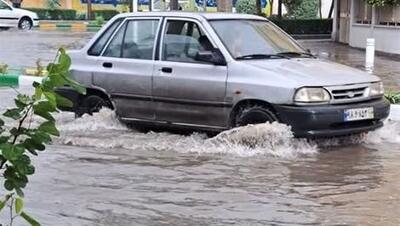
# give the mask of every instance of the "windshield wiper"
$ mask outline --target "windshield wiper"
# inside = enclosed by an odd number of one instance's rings
[[[295,56],[300,57],[302,56],[305,57],[303,56],[307,57],[316,58],[313,54],[306,52],[280,52],[278,53],[277,54],[277,55],[290,56]]]
[[[248,54],[250,55],[245,55],[239,56],[234,59],[239,60],[245,60],[262,59],[281,58],[290,59],[290,57],[284,55],[276,54]]]

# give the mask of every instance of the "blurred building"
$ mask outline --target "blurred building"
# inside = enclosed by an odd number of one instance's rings
[[[365,3],[365,0],[334,0],[334,14],[333,31],[332,36],[333,40],[343,43],[348,44],[353,47],[361,48],[365,48],[367,38],[375,38],[376,50],[387,53],[400,54],[400,6],[373,7]]]

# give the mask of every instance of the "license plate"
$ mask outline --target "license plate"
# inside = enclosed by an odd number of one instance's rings
[[[349,109],[344,111],[344,121],[356,121],[360,120],[373,119],[374,117],[374,109],[371,107],[367,108],[365,108]]]

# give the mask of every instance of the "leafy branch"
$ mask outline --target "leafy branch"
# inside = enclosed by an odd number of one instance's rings
[[[47,66],[48,76],[43,79],[42,83],[34,82],[32,86],[36,89],[32,96],[18,94],[14,101],[15,107],[6,110],[2,117],[8,118],[8,121],[0,118],[0,170],[4,179],[4,187],[8,192],[0,203],[0,212],[6,206],[10,206],[10,221],[8,225],[12,226],[13,221],[16,217],[20,217],[33,226],[41,225],[24,211],[23,212],[24,204],[23,200],[24,194],[23,190],[29,182],[28,177],[35,173],[35,168],[31,161],[31,156],[37,156],[39,152],[44,151],[47,144],[51,143],[52,137],[59,136],[59,132],[55,124],[55,120],[52,114],[58,112],[57,108],[63,106],[72,106],[72,102],[54,92],[56,87],[69,86],[75,88],[78,92],[84,94],[86,89],[76,82],[70,77],[69,70],[71,63],[71,59],[66,53],[64,49],[59,49],[55,62],[51,63]],[[31,127],[31,120],[27,123],[27,119],[31,119],[36,115],[41,123],[35,127]],[[14,121],[18,126],[12,127]],[[5,124],[10,121],[9,125]],[[13,212],[12,208],[16,209]]]

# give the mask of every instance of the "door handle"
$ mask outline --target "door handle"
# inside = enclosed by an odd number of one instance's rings
[[[104,62],[103,65],[104,68],[112,68],[113,66],[113,64],[109,62]]]
[[[169,67],[162,67],[161,70],[162,72],[167,73],[172,73],[173,71],[173,69]]]

